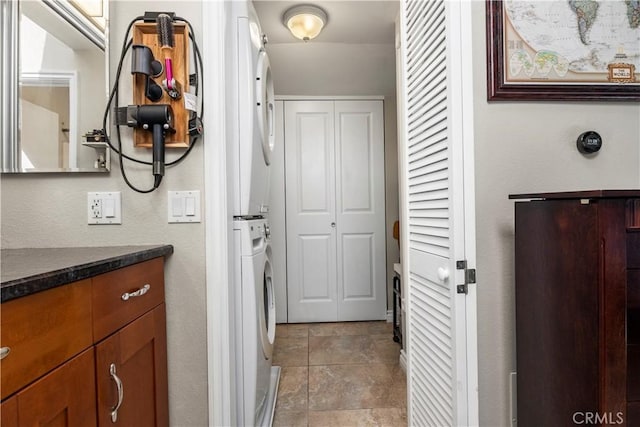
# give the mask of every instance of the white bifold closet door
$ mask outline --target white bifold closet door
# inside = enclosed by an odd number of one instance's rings
[[[386,315],[384,205],[384,164],[383,109],[382,101],[372,100],[343,101],[315,100],[311,101],[284,101],[285,141],[288,319],[289,323],[384,319]]]
[[[465,426],[478,424],[476,301],[476,286],[469,284],[465,292],[457,286],[465,284],[465,271],[459,261],[467,261],[467,267],[475,268],[475,228],[473,173],[473,111],[471,79],[470,2],[436,0],[432,1],[411,0],[402,2],[401,25],[403,61],[402,69],[405,134],[404,175],[401,179],[407,212],[404,218],[405,228],[403,258],[408,296],[408,400],[409,426]]]

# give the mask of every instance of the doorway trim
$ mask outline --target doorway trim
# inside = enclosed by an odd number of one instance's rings
[[[225,132],[226,123],[225,114],[225,33],[226,21],[225,8],[226,2],[202,2],[203,20],[211,25],[203,25],[203,67],[207,72],[206,90],[203,95],[208,115],[206,120],[207,128],[204,138],[205,241],[207,354],[208,425],[235,425],[235,379],[232,361],[235,357],[234,350],[234,333],[231,321],[230,299],[231,269],[229,265],[232,241],[229,237],[230,223],[231,218],[228,214],[227,187],[227,155]]]

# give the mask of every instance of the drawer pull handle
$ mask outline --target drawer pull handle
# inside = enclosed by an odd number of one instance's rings
[[[145,294],[150,290],[150,285],[146,283],[143,287],[133,292],[127,292],[123,294],[122,294],[121,298],[124,302],[131,298],[141,296]]]
[[[117,389],[118,396],[118,400],[114,408],[112,408],[111,417],[112,423],[116,423],[118,414],[117,413],[122,403],[123,399],[123,385],[121,380],[116,374],[116,366],[112,363],[110,366],[110,375],[116,385]]]
[[[10,352],[10,347],[3,347],[1,348],[0,349],[0,360],[1,360],[8,356]]]

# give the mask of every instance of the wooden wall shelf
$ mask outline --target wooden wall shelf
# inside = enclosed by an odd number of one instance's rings
[[[190,139],[188,130],[189,112],[184,106],[184,94],[179,100],[174,100],[163,91],[163,97],[156,103],[149,101],[145,96],[145,90],[146,76],[139,74],[133,74],[133,103],[137,105],[154,104],[169,104],[173,109],[175,134],[166,134],[165,144],[166,148],[185,148],[190,146]],[[189,89],[188,53],[189,35],[188,26],[184,23],[178,22],[174,24],[175,47],[169,52],[172,60],[174,78],[180,83],[183,93]],[[153,53],[155,59],[159,61],[164,65],[165,54],[162,50],[158,38],[156,23],[144,23],[135,23],[133,31],[133,44],[142,44],[148,46]],[[134,132],[134,146],[139,147],[152,147],[152,134],[148,131],[136,128]],[[162,81],[165,77],[164,71],[161,76],[153,79],[158,85],[162,85]]]

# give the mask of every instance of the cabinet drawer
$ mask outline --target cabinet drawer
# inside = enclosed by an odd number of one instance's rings
[[[163,269],[164,259],[160,257],[94,277],[92,297],[93,305],[93,334],[95,342],[99,341],[131,321],[135,319],[164,301],[164,273]]]
[[[6,302],[0,308],[0,346],[9,349],[9,353],[0,361],[1,377],[1,395],[3,399],[85,349],[92,345],[91,311],[91,280],[84,280]]]

